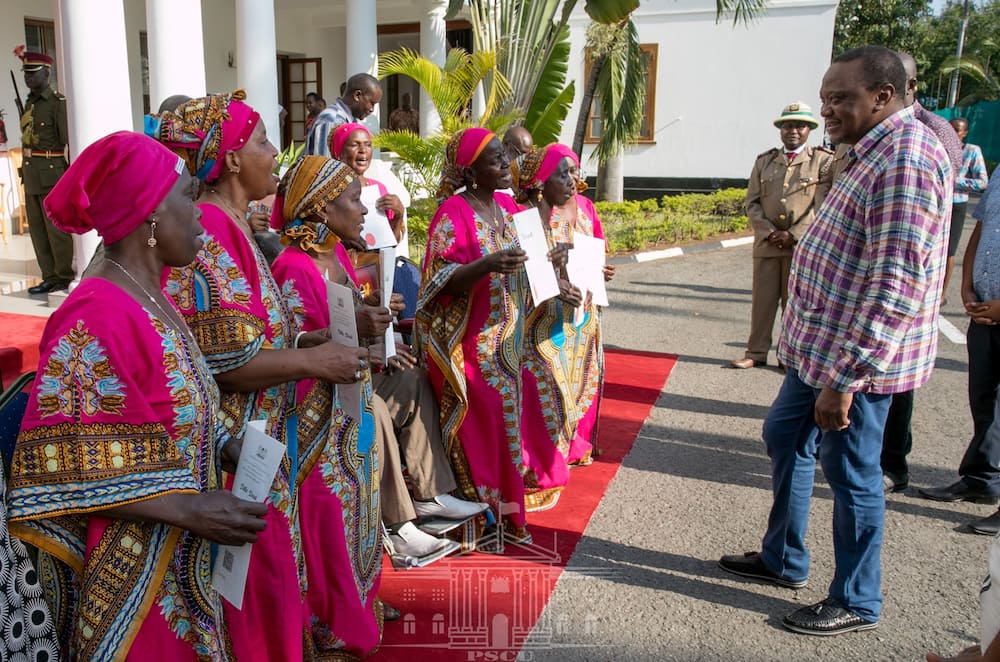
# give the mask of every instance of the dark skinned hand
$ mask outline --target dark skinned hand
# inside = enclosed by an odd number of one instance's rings
[[[350,384],[360,380],[354,376],[357,372],[366,370],[368,366],[368,349],[360,347],[349,347],[333,341],[305,350],[313,353],[310,363],[314,371],[313,377],[333,383]]]
[[[504,250],[489,254],[481,258],[486,266],[489,272],[504,274],[509,274],[517,272],[528,259],[526,254],[521,248],[513,248]]]
[[[580,306],[583,301],[583,295],[581,290],[565,279],[559,278],[558,282],[560,293],[558,298],[565,303],[575,308]]]
[[[357,325],[359,336],[369,338],[376,338],[383,334],[392,322],[392,313],[386,308],[378,306],[366,305],[356,312]]]
[[[191,499],[185,499],[181,526],[197,536],[216,543],[230,545],[239,545],[255,542],[258,534],[266,528],[264,517],[267,511],[266,503],[256,503],[240,499],[227,490],[217,490],[191,495]]]

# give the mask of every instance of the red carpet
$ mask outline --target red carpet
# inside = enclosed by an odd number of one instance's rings
[[[43,330],[49,318],[36,316],[5,313],[0,313],[0,372],[2,372],[2,384],[9,385],[20,373],[35,370],[39,357],[38,346]]]
[[[571,470],[571,480],[554,509],[527,516],[534,543],[527,546],[507,545],[504,556],[477,553],[446,559],[425,568],[395,571],[386,561],[379,596],[404,614],[400,620],[385,624],[382,646],[373,659],[380,662],[394,660],[515,660],[527,636],[532,632],[562,572],[606,490],[655,403],[678,357],[656,353],[610,349],[606,351],[606,382],[597,438],[602,453],[591,466]],[[539,629],[540,637],[554,630],[550,622]]]

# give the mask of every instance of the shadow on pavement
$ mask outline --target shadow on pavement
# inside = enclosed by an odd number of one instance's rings
[[[724,606],[765,614],[786,614],[801,606],[801,602],[783,599],[766,593],[774,589],[763,583],[730,575],[718,567],[717,559],[703,559],[603,540],[585,538],[576,551],[567,572],[584,575],[593,574],[609,581],[675,593]],[[746,587],[732,586],[722,580],[730,580]]]
[[[628,281],[630,285],[636,285],[650,287],[660,287],[664,288],[685,290],[707,294],[729,294],[740,295],[746,297],[750,297],[752,293],[751,289],[726,288],[710,286],[699,284],[694,284],[670,282],[658,282],[636,281]]]
[[[754,488],[766,493],[760,497],[770,499],[771,488],[770,467],[762,442],[752,442],[744,437],[707,432],[700,432],[648,423],[621,466],[646,471],[657,472],[677,477]],[[909,495],[891,495],[886,501],[886,509],[900,514],[938,519],[956,525],[964,525],[976,516],[966,512],[948,509],[947,505],[920,498],[912,488]],[[813,495],[814,499],[833,500],[833,495],[819,469]],[[920,465],[911,465],[911,471],[923,469]],[[992,511],[984,511],[983,516]]]

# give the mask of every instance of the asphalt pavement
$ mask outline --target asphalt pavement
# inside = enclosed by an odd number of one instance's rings
[[[990,538],[969,533],[964,523],[994,511],[987,505],[938,503],[918,498],[916,487],[950,484],[973,429],[967,403],[967,354],[962,339],[967,324],[958,293],[960,258],[942,316],[954,326],[940,341],[936,370],[928,384],[917,392],[913,422],[910,489],[887,497],[886,528],[882,555],[884,607],[879,629],[825,638],[788,633],[779,623],[783,615],[824,598],[834,569],[831,532],[832,494],[818,469],[809,532],[812,565],[809,585],[801,590],[783,589],[729,575],[716,567],[720,555],[759,549],[771,500],[770,466],[760,437],[761,424],[784,376],[772,366],[734,371],[728,361],[742,356],[749,327],[751,268],[751,246],[741,245],[656,261],[621,265],[610,290],[611,305],[603,321],[606,345],[679,354],[680,358],[649,419],[604,498],[549,602],[544,621],[559,626],[541,638],[537,628],[521,659],[552,660],[923,660],[925,651],[955,653],[978,640],[978,593],[984,577]],[[970,235],[974,221],[969,217],[964,236]]]

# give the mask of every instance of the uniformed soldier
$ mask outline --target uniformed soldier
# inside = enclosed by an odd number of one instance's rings
[[[26,51],[18,55],[22,59],[25,84],[29,90],[20,124],[22,134],[23,160],[21,175],[26,197],[26,209],[30,235],[43,280],[41,284],[28,288],[30,294],[44,294],[53,291],[66,289],[74,277],[73,266],[73,243],[69,235],[55,228],[44,213],[42,201],[67,169],[66,150],[68,142],[66,99],[49,85],[53,59],[45,54]]]
[[[826,148],[807,146],[809,132],[819,125],[807,103],[798,102],[786,106],[773,124],[779,129],[782,148],[772,148],[758,156],[749,179],[746,205],[748,218],[754,231],[751,330],[744,358],[732,361],[732,367],[742,369],[765,365],[772,342],[772,330],[779,303],[783,309],[787,299],[787,286],[794,245],[813,219],[815,211],[831,186],[830,169],[832,152]]]

